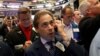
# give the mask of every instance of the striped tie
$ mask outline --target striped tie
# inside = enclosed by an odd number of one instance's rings
[[[55,47],[53,45],[53,41],[50,41],[46,43],[50,46],[49,52],[51,55],[52,56],[56,55],[55,54]]]

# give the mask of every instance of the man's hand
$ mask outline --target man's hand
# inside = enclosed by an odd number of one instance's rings
[[[55,27],[57,27],[58,32],[61,36],[64,42],[66,42],[67,46],[71,43],[70,42],[71,38],[68,37],[66,32],[64,31],[65,23],[64,25],[63,20],[55,20],[54,23],[55,23]]]
[[[26,41],[23,47],[23,49],[27,49],[29,46],[30,48],[30,46],[32,43],[32,41],[28,40],[30,41]]]

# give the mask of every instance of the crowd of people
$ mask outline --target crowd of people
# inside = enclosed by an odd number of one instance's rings
[[[3,37],[2,42],[0,38],[0,56],[95,56],[94,54],[98,53],[100,52],[91,53],[94,52],[94,48],[93,50],[92,47],[95,43],[92,43],[92,46],[91,43],[95,36],[100,27],[100,4],[99,0],[86,0],[81,3],[83,4],[80,4],[79,9],[73,9],[68,5],[61,9],[62,10],[61,13],[62,18],[58,19],[58,17],[54,16],[55,15],[51,12],[47,10],[41,10],[35,13],[34,20],[31,19],[31,12],[29,8],[25,7],[20,7],[18,10],[18,15],[16,16],[5,16],[5,18],[4,18],[1,26],[0,27],[0,36],[2,36]],[[82,3],[85,2],[87,3]]]

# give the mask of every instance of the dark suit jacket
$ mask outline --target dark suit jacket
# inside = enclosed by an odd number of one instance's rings
[[[22,55],[24,50],[23,49],[17,50],[15,48],[16,44],[17,45],[23,44],[23,46],[26,40],[26,37],[23,32],[20,28],[21,27],[18,27],[16,28],[7,34],[5,38],[7,39],[4,41],[8,43],[9,46],[10,44],[10,46],[14,51],[16,56],[24,56]],[[30,37],[32,42],[36,40],[37,36],[37,33],[36,32],[32,30],[31,33],[32,31],[31,37]]]
[[[11,49],[8,45],[3,42],[0,42],[0,56],[13,56],[13,53]]]
[[[0,35],[2,35],[4,37],[8,32],[7,26],[4,24],[2,24],[0,28]]]
[[[4,40],[6,35],[9,31],[7,27],[7,25],[3,24],[2,24],[0,28],[0,34],[3,38]],[[12,29],[13,29],[17,26],[13,26]]]
[[[89,51],[90,45],[90,44],[96,33],[100,27],[100,16],[99,15],[94,18],[88,17],[83,18],[80,22],[79,25],[80,35],[82,42],[81,42],[84,46],[87,51]]]
[[[84,49],[79,46],[80,45],[75,44],[72,40],[71,43],[67,48],[64,44],[65,48],[65,52],[62,52],[60,49],[56,48],[54,49],[56,49],[55,54],[55,56],[87,56],[85,52],[85,50],[82,50]],[[49,52],[48,52],[42,43],[40,39],[38,39],[38,40],[34,42],[34,45],[33,43],[29,49],[28,48],[25,54],[25,56],[50,56]]]

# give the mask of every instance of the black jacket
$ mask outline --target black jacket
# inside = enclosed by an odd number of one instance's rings
[[[85,51],[82,47],[76,44],[74,44],[76,43],[72,40],[69,46],[67,47],[61,42],[64,46],[65,47],[65,51],[64,52],[60,50],[60,49],[56,47],[55,50],[55,56],[88,56]],[[49,52],[47,50],[43,44],[42,43],[40,39],[39,39],[35,41],[34,44],[33,43],[29,49],[28,48],[25,54],[25,56],[50,56]]]
[[[3,42],[0,42],[0,56],[13,56],[13,54],[12,50],[8,45]]]
[[[87,51],[89,51],[90,46],[91,42],[99,28],[100,28],[100,15],[97,16],[93,18],[91,17],[85,17],[80,21],[79,25],[80,35],[82,42],[81,42],[84,46]]]
[[[16,28],[7,34],[5,37],[6,38],[5,41],[13,50],[15,54],[15,56],[23,56],[24,54],[24,50],[22,49],[16,49],[16,47],[14,46],[20,45],[24,45],[25,41],[26,41],[26,37],[23,32],[20,28],[21,27],[18,27]],[[31,37],[30,38],[33,43],[38,37],[37,33],[35,31],[31,30],[32,34],[31,32]]]

